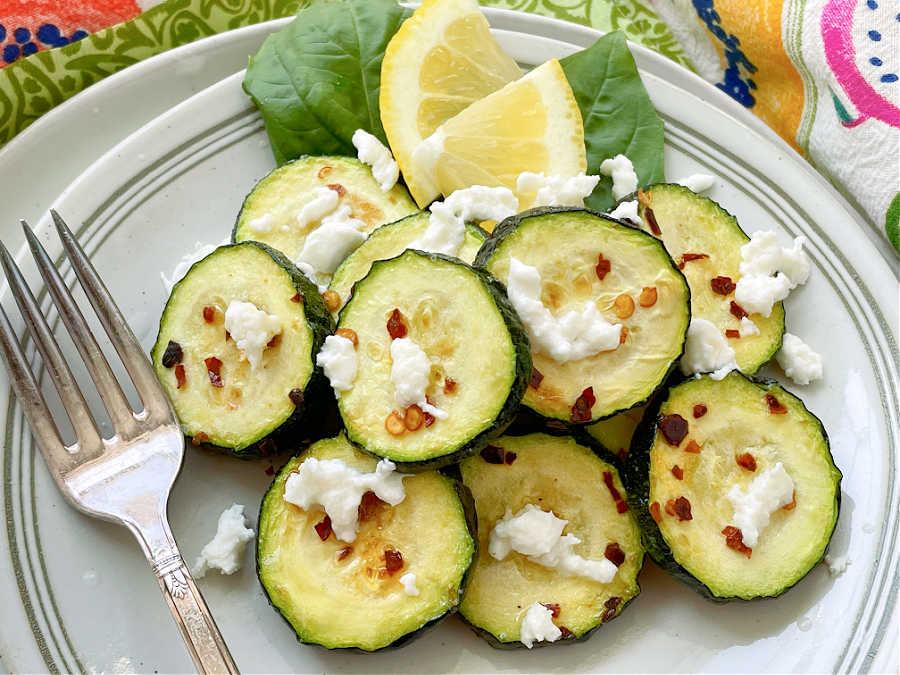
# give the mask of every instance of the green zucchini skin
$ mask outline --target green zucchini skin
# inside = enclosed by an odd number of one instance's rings
[[[473,264],[477,268],[485,269],[501,243],[518,228],[522,221],[531,217],[556,213],[576,213],[585,212],[629,229],[646,234],[638,227],[630,223],[611,218],[605,214],[588,209],[581,209],[569,207],[537,207],[509,217],[498,224],[480,249]],[[561,422],[571,434],[579,427],[587,426],[625,411],[619,410],[607,415],[582,423],[574,423],[545,416],[523,405],[523,421],[533,428],[536,424],[528,418],[537,417],[544,418],[551,429],[562,429]],[[643,400],[634,403],[626,409],[646,405],[656,394],[664,389],[666,381],[677,371],[681,356],[683,355],[687,336],[685,331],[679,346],[678,354],[672,361],[660,382]],[[683,280],[689,312],[691,307],[691,290],[686,278],[660,241],[660,246],[666,254],[665,258],[676,275]]]
[[[806,575],[801,577],[774,596],[760,596],[750,599],[741,598],[737,596],[721,596],[714,594],[710,588],[678,563],[650,512],[649,489],[650,451],[655,440],[660,408],[668,397],[668,390],[651,402],[635,431],[629,451],[627,461],[623,463],[622,480],[626,487],[626,501],[636,517],[641,530],[644,548],[657,564],[683,583],[714,603],[725,604],[734,601],[751,602],[777,597],[799,583]],[[761,387],[766,391],[790,397],[800,402],[805,412],[817,424],[833,462],[830,451],[830,444],[826,430],[820,419],[810,411],[800,399],[785,389],[775,379],[749,376],[737,371],[732,371],[742,378]],[[835,495],[838,507],[835,522],[839,516],[841,494],[839,477],[835,487]],[[668,382],[669,389],[688,380],[679,374]],[[822,555],[813,566],[823,559],[827,542]],[[834,527],[828,540],[833,536]]]
[[[215,250],[246,246],[252,246],[266,253],[284,271],[288,274],[295,289],[303,296],[304,316],[313,336],[311,354],[314,368],[305,388],[303,401],[279,427],[250,445],[238,448],[221,446],[188,437],[193,445],[241,459],[253,459],[282,453],[290,450],[295,451],[328,433],[332,430],[336,418],[334,410],[329,409],[330,400],[327,395],[329,385],[322,371],[315,363],[315,356],[334,327],[331,317],[316,286],[309,280],[280,252],[260,242],[248,241],[237,244],[226,244]],[[165,309],[160,319],[157,340],[149,355],[154,364],[166,346],[159,340],[167,314]],[[186,273],[173,287],[170,297],[188,276],[198,261]]]
[[[515,378],[505,402],[491,425],[452,453],[431,459],[419,461],[395,461],[398,470],[416,472],[437,469],[454,464],[484,448],[493,439],[502,434],[515,418],[532,372],[532,364],[529,339],[522,323],[507,297],[505,287],[486,270],[468,265],[453,257],[441,254],[408,249],[396,257],[388,260],[374,261],[372,270],[411,252],[435,260],[443,261],[465,268],[476,275],[490,294],[509,332],[516,354]],[[378,458],[382,457],[369,451],[361,440],[354,437],[348,428],[347,436],[351,443],[360,450]],[[339,314],[338,321],[339,325],[349,301]]]

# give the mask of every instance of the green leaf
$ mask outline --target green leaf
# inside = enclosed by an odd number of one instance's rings
[[[617,31],[600,38],[592,47],[562,59],[561,64],[580,108],[583,120],[588,174],[598,174],[602,160],[624,153],[633,163],[641,186],[664,181],[663,156],[664,125],[654,108],[644,87],[623,34]],[[585,202],[588,207],[602,211],[608,210],[615,201],[611,194],[611,179],[603,177],[594,192]]]
[[[306,154],[333,154],[356,155],[350,138],[356,129],[364,129],[386,142],[378,106],[381,64],[387,44],[409,12],[391,0],[315,0],[299,10],[294,21],[266,39],[257,55],[251,58],[243,86],[261,112],[276,161],[280,164]]]

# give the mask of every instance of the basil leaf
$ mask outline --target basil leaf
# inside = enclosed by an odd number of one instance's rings
[[[315,0],[299,10],[295,19],[281,30],[267,38],[257,54],[251,58],[243,83],[244,89],[261,112],[275,158],[279,165],[303,155],[312,154],[356,155],[351,139],[354,130],[362,128],[386,143],[378,106],[381,64],[387,44],[409,12],[391,0]]]
[[[663,122],[656,112],[643,85],[623,33],[613,32],[602,37],[591,47],[562,59],[561,64],[580,108],[583,120],[588,173],[597,175],[603,160],[619,154],[625,154],[634,164],[640,186],[664,180],[663,157]],[[586,200],[586,206],[601,211],[608,210],[615,202],[611,194],[611,178],[603,177],[595,190]]]

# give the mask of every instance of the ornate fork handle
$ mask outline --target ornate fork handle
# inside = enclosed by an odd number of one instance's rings
[[[154,564],[161,589],[167,601],[173,616],[199,673],[219,673],[238,674],[237,669],[209,610],[179,553],[175,551]]]

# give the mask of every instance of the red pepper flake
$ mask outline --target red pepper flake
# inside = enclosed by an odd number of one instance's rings
[[[567,639],[571,639],[575,637],[574,633],[571,632],[567,627],[563,626],[557,626],[561,634],[560,639],[566,640]]]
[[[617,513],[622,514],[628,511],[628,504],[623,500],[619,500],[616,504]]]
[[[620,597],[615,596],[608,599],[604,604],[605,610],[602,616],[602,621],[605,622],[615,617],[616,615],[616,611],[622,600]]]
[[[705,415],[708,411],[707,405],[700,403],[693,406],[693,417],[696,419],[701,417]]]
[[[216,306],[204,306],[202,310],[202,314],[203,318],[206,323],[212,323],[215,321],[216,313]]]
[[[648,207],[644,208],[643,216],[647,221],[651,231],[653,235],[657,236],[661,236],[661,230],[658,224],[654,213],[652,209]]]
[[[385,568],[388,574],[392,575],[401,569],[404,565],[401,553],[395,549],[385,549],[384,553],[385,563]]]
[[[615,502],[619,502],[623,499],[621,494],[615,486],[613,478],[612,473],[608,471],[603,471],[603,480],[612,497]]]
[[[330,516],[326,515],[323,519],[314,526],[314,528],[321,541],[326,541],[332,533],[332,525]]]
[[[342,337],[352,342],[354,348],[358,347],[358,336],[356,332],[352,329],[348,328],[339,328],[335,333],[336,336]]]
[[[487,463],[492,464],[499,465],[504,463],[504,449],[501,447],[493,445],[488,445],[480,451],[481,456]]]
[[[372,491],[368,491],[362,496],[358,511],[358,520],[364,522],[371,519],[374,515],[379,506],[384,502]]]
[[[628,327],[626,326],[622,326],[621,329],[619,340],[620,345],[625,343],[627,339],[628,333]]]
[[[176,388],[180,389],[184,387],[186,380],[185,367],[181,364],[177,364],[174,370],[176,381]]]
[[[658,523],[662,520],[660,504],[654,501],[650,504],[649,509],[651,516],[656,523]]]
[[[209,435],[204,432],[199,432],[192,437],[191,442],[193,446],[197,447],[209,440]]]
[[[415,431],[422,427],[424,420],[424,414],[420,407],[414,404],[407,408],[404,415],[404,424],[407,430],[411,431]]]
[[[265,474],[268,476],[274,476],[275,472],[274,466],[270,465],[265,470]]]
[[[621,566],[625,560],[625,554],[621,549],[617,542],[608,543],[604,553],[605,557],[617,567]]]
[[[322,180],[326,176],[332,171],[332,167],[329,165],[325,165],[320,168],[317,173],[317,177]]]
[[[227,329],[225,332],[225,338],[226,342],[230,340],[231,340],[231,335],[229,331]]]
[[[683,480],[683,469],[676,464],[671,468],[671,472],[675,478],[679,480]]]
[[[407,334],[407,327],[404,321],[404,319],[399,309],[395,308],[392,312],[386,324],[387,330],[392,340],[405,337]]]
[[[304,395],[302,390],[298,388],[290,389],[288,396],[291,401],[296,407],[300,407],[304,401]]]
[[[301,303],[303,300],[303,295],[298,291],[295,295],[290,298],[291,302],[297,303]]]
[[[757,468],[757,464],[753,455],[748,452],[735,456],[736,463],[744,469],[754,473]]]
[[[259,443],[258,447],[259,451],[262,456],[267,456],[272,455],[277,453],[277,446],[274,440],[268,438]]]
[[[402,415],[396,411],[392,411],[385,419],[385,428],[387,432],[393,436],[400,436],[404,434],[406,430],[405,419],[405,415]]]
[[[725,337],[732,339],[739,339],[741,336],[739,330],[733,329],[725,329]]]
[[[699,444],[692,438],[688,443],[684,449],[685,453],[695,454],[699,454],[701,449]]]
[[[591,421],[591,409],[596,401],[592,387],[587,387],[576,400],[571,410],[570,417],[570,421],[575,423]]]
[[[434,423],[436,418],[431,414],[425,411],[424,416],[424,425],[426,428],[431,427]],[[426,395],[426,403],[431,406],[436,407],[434,402],[431,397]]]
[[[774,395],[766,393],[765,398],[769,413],[774,414],[786,414],[788,410]]]
[[[688,499],[680,495],[674,502],[674,509],[679,521],[687,521],[692,520],[691,505]]]
[[[336,192],[340,197],[346,195],[346,189],[340,184],[328,184],[326,187]]]
[[[529,383],[529,386],[534,389],[538,389],[541,383],[544,378],[544,376],[538,369],[533,367]]]
[[[336,312],[341,306],[341,296],[335,291],[330,289],[322,293],[323,300],[329,312]]]
[[[796,492],[794,491],[792,495],[792,499],[790,503],[787,504],[782,507],[783,510],[793,510],[796,506]]]
[[[738,304],[733,299],[730,303],[730,312],[733,316],[739,320],[743,318],[748,316],[748,313]]]
[[[550,610],[552,619],[555,619],[559,617],[561,609],[559,604],[555,603],[541,603],[546,609]]]
[[[267,343],[267,348],[273,348],[279,344],[281,339],[281,334],[279,333],[271,338]]]
[[[504,463],[507,465],[511,465],[515,461],[517,457],[517,453],[509,451],[505,451],[504,456]]]
[[[657,425],[667,443],[674,447],[678,447],[682,441],[688,434],[688,424],[686,420],[678,414],[671,414],[662,416],[658,420]]]
[[[204,361],[208,371],[208,375],[212,386],[219,388],[223,387],[223,383],[221,377],[221,369],[222,363],[217,357],[208,357]]]
[[[727,296],[735,290],[736,285],[729,276],[715,276],[710,281],[710,285],[713,292],[719,295]]]
[[[163,354],[161,361],[162,365],[166,368],[171,368],[176,365],[181,363],[183,359],[183,351],[179,343],[169,340]]]
[[[639,297],[639,305],[644,308],[652,307],[657,302],[658,296],[658,292],[656,286],[650,286],[648,287],[643,287]]]
[[[745,555],[749,559],[752,554],[752,549],[743,543],[742,534],[741,529],[731,526],[726,526],[721,532],[726,538],[726,546],[731,549],[737,552]]]
[[[338,550],[337,555],[337,560],[341,561],[347,558],[353,551],[353,547],[348,545],[349,546],[345,546]]]
[[[448,377],[444,381],[443,390],[446,395],[452,395],[457,391],[458,385],[456,381]]]
[[[664,509],[667,515],[671,516],[675,516],[675,502],[672,498],[666,502]]]
[[[598,261],[595,270],[596,274],[600,281],[603,281],[606,275],[610,272],[611,268],[611,262],[605,258],[601,252],[598,257]]]
[[[680,261],[678,264],[679,269],[684,269],[686,263],[689,262],[704,259],[708,259],[710,255],[703,253],[683,253]]]

